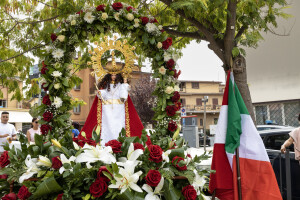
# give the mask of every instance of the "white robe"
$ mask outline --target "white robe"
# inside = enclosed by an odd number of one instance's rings
[[[103,104],[102,102],[102,110],[101,133],[101,145],[105,145],[108,141],[116,139],[119,137],[119,133],[121,132],[122,128],[125,128],[125,105],[124,103],[120,104]],[[104,90],[100,90],[101,96],[99,94],[97,95],[100,99],[105,101],[107,100],[111,100],[115,99],[115,100],[123,98],[126,102],[128,95],[128,91],[130,90],[130,86],[126,83],[121,84],[119,82],[114,88],[114,84],[110,84],[110,91]]]

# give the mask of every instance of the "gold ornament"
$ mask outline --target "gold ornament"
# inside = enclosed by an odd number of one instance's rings
[[[112,74],[117,74],[121,73],[124,78],[127,78],[132,71],[132,69],[134,66],[134,60],[137,58],[133,51],[135,48],[127,44],[127,40],[124,40],[123,43],[119,40],[116,41],[117,37],[114,37],[114,40],[109,40],[107,36],[104,36],[104,41],[99,44],[98,45],[98,42],[93,43],[98,46],[94,50],[94,52],[88,52],[92,54],[91,60],[93,61],[87,63],[92,65],[94,72],[92,72],[92,75],[96,75],[96,79],[97,77],[99,82],[107,73]],[[110,50],[114,50],[111,52],[112,58],[112,60],[111,65],[108,66],[104,69],[101,63],[101,59],[103,54],[107,51],[109,51]],[[124,55],[125,59],[125,63],[124,67],[121,65],[117,65],[116,61],[115,60],[115,53],[114,49],[119,51]]]

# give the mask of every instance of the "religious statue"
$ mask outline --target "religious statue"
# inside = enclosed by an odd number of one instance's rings
[[[87,138],[92,138],[92,132],[96,127],[100,127],[100,133],[101,145],[103,145],[109,141],[118,138],[123,127],[126,130],[126,137],[141,136],[143,127],[142,123],[128,94],[130,86],[127,82],[127,78],[132,71],[133,64],[136,57],[132,50],[134,49],[124,42],[119,41],[108,40],[105,36],[105,41],[100,43],[94,43],[99,47],[94,49],[94,52],[90,52],[92,55],[92,62],[87,64],[92,64],[97,84],[97,95],[95,98],[92,106],[81,133],[85,132]],[[110,50],[118,50],[125,56],[125,66],[117,65],[114,58],[115,52],[111,51],[112,61],[103,69],[101,62],[101,58],[104,53]]]

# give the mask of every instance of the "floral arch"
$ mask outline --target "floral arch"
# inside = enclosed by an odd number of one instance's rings
[[[26,139],[21,136],[22,151],[5,147],[6,151],[0,158],[1,169],[0,174],[7,174],[8,178],[6,184],[10,184],[10,194],[4,192],[4,195],[17,195],[19,199],[99,199],[103,198],[130,199],[190,199],[203,198],[202,190],[205,182],[203,174],[208,171],[196,169],[196,164],[208,156],[191,157],[190,152],[184,144],[184,140],[179,137],[179,128],[178,123],[180,119],[179,110],[181,106],[177,80],[180,73],[175,69],[176,53],[171,48],[173,38],[169,38],[155,19],[123,3],[118,2],[111,5],[100,5],[96,7],[86,7],[62,21],[59,28],[49,38],[49,46],[42,59],[41,68],[41,80],[42,88],[48,93],[43,99],[43,103],[39,108],[42,135],[35,135],[35,144],[27,144]],[[74,105],[70,96],[66,95],[80,80],[73,72],[72,62],[75,56],[76,47],[87,47],[87,40],[95,41],[112,30],[124,34],[130,34],[129,43],[134,42],[140,44],[136,50],[137,54],[142,53],[152,60],[153,77],[158,80],[154,95],[159,96],[155,110],[156,129],[148,141],[145,131],[141,138],[133,137],[125,137],[124,132],[112,146],[104,147],[96,145],[99,141],[96,129],[93,135],[93,141],[87,139],[80,144],[73,142],[69,133],[71,128],[70,111]],[[87,52],[83,57],[85,63],[89,60]],[[93,156],[92,160],[85,160]]]

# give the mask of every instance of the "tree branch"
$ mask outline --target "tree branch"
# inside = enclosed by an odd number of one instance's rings
[[[40,45],[41,44],[37,45],[21,53],[11,57],[4,60],[0,60],[0,63],[13,59],[22,55],[33,50],[40,48],[47,45],[48,44]]]
[[[193,32],[181,32],[176,30],[170,29],[166,27],[163,27],[163,31],[164,30],[168,33],[175,36],[183,37],[187,37],[195,39],[206,40],[206,38],[201,36],[197,31]]]
[[[248,27],[248,25],[243,25],[238,32],[235,37],[235,40],[241,36]]]
[[[34,24],[42,22],[49,21],[53,20],[62,15],[57,15],[53,17],[46,19],[35,21],[27,22],[19,21],[7,12],[6,12],[11,18],[12,19],[17,23],[20,24]]]

